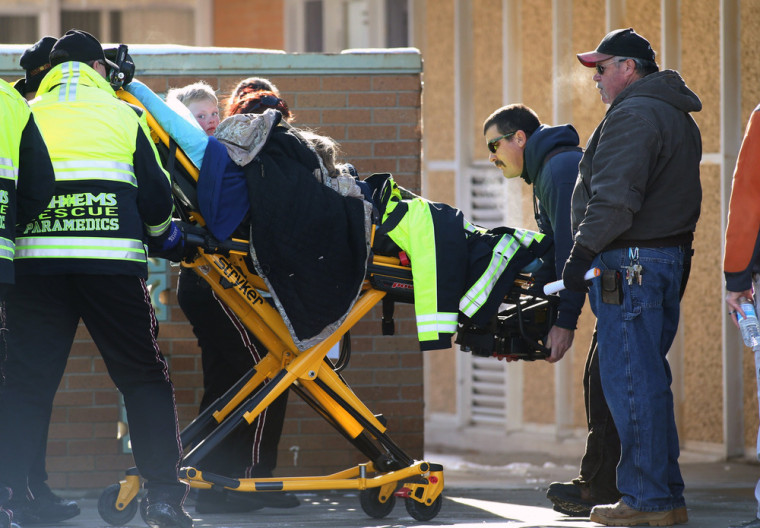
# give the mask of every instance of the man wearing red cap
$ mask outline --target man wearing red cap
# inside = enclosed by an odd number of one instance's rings
[[[621,454],[617,469],[617,487],[623,497],[615,504],[594,506],[589,519],[608,526],[666,526],[688,522],[679,463],[679,444],[674,415],[671,372],[666,357],[678,327],[681,297],[688,274],[693,236],[700,210],[701,194],[699,167],[701,156],[701,134],[690,113],[702,110],[701,102],[675,70],[660,71],[649,42],[630,28],[616,30],[605,36],[595,51],[577,55],[582,65],[597,69],[593,77],[603,101],[611,106],[589,140],[581,162],[572,200],[574,244],[563,271],[564,284],[573,291],[589,291],[589,303],[597,319],[600,377],[607,402],[620,438]],[[601,268],[603,275],[589,286],[582,276],[591,266]]]

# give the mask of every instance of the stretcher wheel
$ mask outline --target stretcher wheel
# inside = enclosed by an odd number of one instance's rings
[[[143,497],[140,501],[139,508],[139,512],[142,519],[146,524],[148,524],[146,520],[146,514],[148,503],[147,497]]]
[[[428,521],[436,517],[440,511],[442,504],[442,495],[440,495],[429,505],[425,505],[412,498],[408,497],[405,500],[405,506],[408,513],[415,519],[419,521]]]
[[[123,510],[116,509],[116,501],[118,497],[120,489],[120,484],[114,484],[105,488],[101,494],[98,501],[98,512],[103,520],[109,524],[115,526],[123,526],[130,522],[137,512],[138,505],[136,500],[132,500]]]
[[[360,503],[363,510],[368,516],[379,519],[386,517],[393,509],[395,505],[396,499],[395,495],[391,494],[385,502],[380,502],[379,494],[380,494],[381,487],[363,489],[360,493]]]

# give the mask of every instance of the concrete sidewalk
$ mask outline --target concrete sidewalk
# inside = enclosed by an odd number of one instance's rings
[[[577,459],[568,458],[546,461],[544,456],[536,453],[512,453],[508,455],[485,455],[481,453],[447,454],[428,453],[427,461],[443,464],[446,483],[442,508],[437,517],[427,523],[414,520],[406,510],[400,498],[391,513],[385,519],[374,519],[367,516],[361,508],[357,491],[300,493],[301,507],[287,510],[265,509],[245,514],[195,514],[192,501],[188,499],[187,508],[195,520],[195,527],[240,528],[293,528],[430,527],[473,528],[477,526],[520,528],[592,528],[601,526],[582,518],[571,518],[554,512],[545,496],[547,485],[554,480],[568,480],[577,475]],[[752,518],[755,512],[754,487],[760,472],[760,466],[742,462],[705,461],[703,457],[687,455],[682,456],[682,468],[686,484],[686,498],[691,528],[722,528]],[[103,528],[108,526],[97,513],[97,498],[86,496],[79,501],[83,514],[71,520],[57,525],[63,528]],[[127,526],[137,528],[145,527],[138,514]]]

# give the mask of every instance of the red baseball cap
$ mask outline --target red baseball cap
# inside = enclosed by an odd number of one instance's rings
[[[578,59],[585,67],[595,67],[597,63],[607,60],[615,56],[631,58],[640,58],[651,62],[655,62],[655,53],[652,49],[650,44],[645,38],[638,34],[631,28],[625,29],[617,29],[607,34],[602,40],[595,51],[591,51],[583,53],[577,54]]]

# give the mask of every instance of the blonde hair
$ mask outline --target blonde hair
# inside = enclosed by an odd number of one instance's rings
[[[303,138],[309,143],[320,158],[321,158],[330,177],[335,177],[342,172],[342,164],[336,163],[341,152],[339,144],[331,138],[327,136],[320,135],[310,130],[301,128],[298,131]]]
[[[167,93],[167,102],[171,99],[175,99],[186,106],[193,102],[207,100],[212,101],[217,107],[219,104],[218,99],[214,91],[209,84],[203,81],[199,81],[180,88],[172,88]]]

